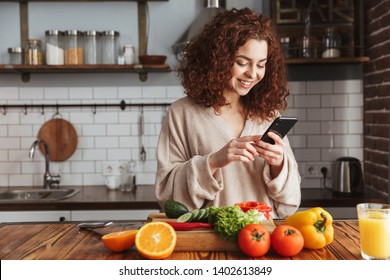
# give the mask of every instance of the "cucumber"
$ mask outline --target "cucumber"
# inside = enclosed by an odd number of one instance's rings
[[[177,222],[190,222],[194,221],[194,214],[192,212],[188,212],[184,214],[177,218]]]
[[[204,221],[208,221],[208,219],[209,213],[208,208],[204,208],[200,209],[200,216],[198,220],[203,222]]]
[[[169,218],[177,218],[184,214],[188,213],[189,211],[189,209],[183,204],[177,201],[171,200],[167,200],[165,203],[164,207],[165,215]]]
[[[184,214],[177,218],[177,222],[208,222],[209,213],[209,209],[207,208],[201,208],[199,209],[194,209]]]
[[[201,214],[200,209],[192,209],[194,210],[190,211],[193,215],[193,217],[192,221],[196,222],[197,220],[198,222]]]

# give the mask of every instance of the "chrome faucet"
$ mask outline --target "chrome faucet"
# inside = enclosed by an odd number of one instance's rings
[[[29,153],[29,157],[32,158],[34,157],[35,150],[37,146],[41,144],[44,146],[45,156],[45,164],[44,183],[44,188],[46,189],[50,189],[53,184],[59,184],[60,182],[60,175],[52,175],[50,174],[49,165],[49,149],[47,143],[43,140],[37,139],[39,140],[34,141],[30,149]]]

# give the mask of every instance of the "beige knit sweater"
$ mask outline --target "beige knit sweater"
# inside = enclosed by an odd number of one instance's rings
[[[177,101],[170,106],[162,127],[158,143],[157,153],[158,167],[156,183],[156,196],[161,206],[169,199],[173,199],[187,205],[190,209],[213,205],[218,206],[226,206],[245,201],[262,201],[273,207],[272,218],[282,218],[295,212],[300,204],[301,195],[300,188],[300,177],[297,164],[286,136],[284,139],[286,143],[283,168],[277,178],[271,179],[269,165],[260,157],[256,157],[255,161],[249,163],[239,162],[234,162],[222,168],[211,174],[208,163],[209,156],[227,144],[233,137],[221,117],[215,114],[212,108],[205,108],[194,103],[186,97]],[[263,134],[270,123],[268,122],[259,123],[248,119],[240,136]]]

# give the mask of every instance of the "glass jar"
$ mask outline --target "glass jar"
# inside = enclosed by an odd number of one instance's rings
[[[120,36],[119,32],[115,31],[103,31],[102,34],[102,64],[116,64],[118,59],[119,45],[119,36]]]
[[[83,64],[83,59],[84,54],[83,47],[82,35],[80,31],[74,30],[68,30],[64,32],[65,48],[65,65],[76,65]]]
[[[35,39],[28,39],[27,41],[27,45],[25,51],[25,64],[28,65],[42,65],[43,63],[43,59],[41,45],[41,40]]]
[[[64,65],[64,58],[63,37],[63,32],[62,32],[58,30],[47,30],[46,32],[45,30],[46,48],[46,64],[49,65]]]
[[[336,30],[336,29],[332,27],[328,27],[324,36],[322,40],[322,58],[331,58],[340,57],[340,52],[341,40],[340,36]]]
[[[283,53],[285,58],[290,58],[290,38],[288,37],[282,37],[280,40],[280,42],[282,50]]]
[[[22,48],[18,47],[14,47],[16,48],[8,48],[8,64],[13,65],[18,65],[23,63],[22,57]]]
[[[135,50],[133,45],[124,45],[123,50],[124,60],[124,64],[129,65],[134,64],[135,60]]]
[[[92,31],[86,31],[84,34],[84,63],[90,65],[99,64],[101,63],[100,58],[100,47],[101,33],[94,30],[90,30]]]
[[[317,39],[313,36],[312,36],[308,35],[310,36],[305,36],[303,37],[301,42],[300,57],[303,58],[317,58]]]

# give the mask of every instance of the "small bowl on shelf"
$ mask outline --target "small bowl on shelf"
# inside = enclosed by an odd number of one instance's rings
[[[167,58],[167,56],[163,55],[141,55],[140,54],[139,59],[140,64],[147,65],[155,65],[164,64]]]

